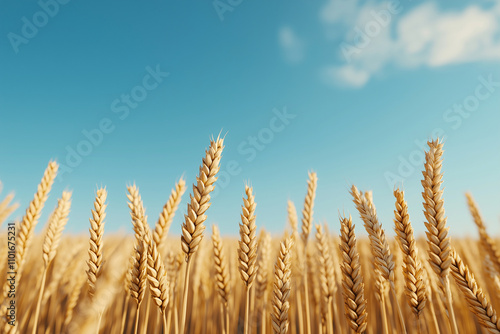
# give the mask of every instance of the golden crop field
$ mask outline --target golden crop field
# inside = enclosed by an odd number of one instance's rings
[[[206,230],[207,211],[211,204],[210,194],[215,187],[224,145],[223,138],[212,139],[202,161],[196,183],[192,187],[180,237],[169,235],[169,229],[187,187],[183,178],[179,179],[153,228],[147,217],[138,187],[134,184],[126,188],[134,235],[105,234],[107,199],[106,187],[97,190],[93,208],[89,208],[89,234],[76,236],[63,234],[71,207],[72,192],[65,191],[40,234],[33,233],[58,171],[58,163],[50,162],[34,196],[21,220],[8,226],[1,239],[2,256],[0,266],[7,275],[2,276],[1,333],[37,333],[41,334],[76,333],[245,333],[322,333],[500,333],[500,321],[495,310],[500,304],[500,255],[497,242],[489,235],[472,195],[466,194],[472,218],[478,229],[478,237],[470,240],[449,238],[443,197],[442,168],[443,143],[439,140],[429,141],[422,181],[422,199],[427,235],[417,238],[414,234],[403,189],[394,190],[394,220],[381,225],[378,219],[372,192],[359,190],[352,184],[350,195],[358,212],[339,216],[340,231],[329,230],[327,225],[316,224],[313,216],[317,179],[315,172],[309,172],[304,201],[298,213],[294,203],[288,202],[288,227],[281,235],[273,236],[258,226],[255,214],[256,200],[251,187],[246,186],[242,204],[239,239],[224,237],[215,225]],[[0,201],[0,223],[5,221],[16,207],[10,194]],[[363,227],[369,237],[356,240],[356,234]],[[396,238],[386,237],[386,230],[396,230]]]

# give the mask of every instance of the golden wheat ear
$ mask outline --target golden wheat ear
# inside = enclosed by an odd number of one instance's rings
[[[101,268],[103,261],[103,244],[104,228],[107,204],[105,203],[107,198],[107,192],[105,188],[102,188],[97,191],[93,209],[91,211],[93,217],[89,219],[90,225],[89,233],[90,231],[89,248],[88,253],[89,255],[87,275],[88,279],[88,293],[92,298],[95,294],[96,284],[97,280],[101,273]]]
[[[183,195],[186,190],[186,184],[184,179],[180,178],[175,187],[171,192],[170,196],[166,204],[165,204],[157,222],[155,228],[153,235],[153,239],[157,246],[161,248],[167,236],[172,222]]]
[[[491,261],[495,267],[496,271],[500,272],[500,252],[494,240],[490,236],[487,231],[481,215],[478,208],[476,203],[470,193],[466,193],[466,197],[469,210],[474,221],[478,229],[481,244],[483,248],[489,256]]]
[[[429,249],[429,261],[432,268],[439,278],[439,285],[446,299],[446,305],[449,315],[450,324],[453,333],[458,334],[458,329],[453,309],[452,296],[449,281],[449,275],[452,258],[451,257],[451,240],[448,234],[449,227],[446,226],[447,219],[445,215],[443,192],[441,188],[443,174],[441,170],[443,161],[443,144],[440,140],[428,141],[429,150],[425,153],[425,160],[424,171],[422,172],[423,178],[421,182],[423,189],[422,195],[423,199],[424,214],[426,219],[425,224],[427,231],[427,238]]]
[[[414,237],[413,228],[409,217],[407,204],[404,198],[404,192],[398,189],[394,191],[396,211],[394,211],[395,217],[394,221],[398,244],[403,254],[403,273],[405,281],[405,291],[410,308],[418,319],[426,304],[427,299],[425,282],[423,275],[423,268],[418,255],[418,249]]]
[[[226,258],[224,252],[223,244],[221,239],[219,230],[217,226],[213,224],[212,231],[212,239],[214,259],[215,267],[216,283],[217,289],[222,300],[226,308],[229,300],[230,290],[230,279],[228,266]]]
[[[291,254],[292,242],[291,238],[287,238],[281,242],[277,261],[275,266],[274,281],[272,304],[272,311],[271,315],[273,332],[276,334],[283,334],[287,333],[289,324],[288,315],[290,306],[289,299],[291,288]]]
[[[245,188],[246,198],[243,199],[244,203],[242,207],[240,230],[240,238],[238,251],[239,255],[239,269],[241,277],[246,286],[250,287],[253,283],[256,273],[255,262],[256,264],[257,252],[256,225],[255,209],[256,205],[252,188],[247,186]]]
[[[466,264],[465,265],[455,250],[452,250],[450,267],[452,275],[459,289],[463,294],[471,311],[484,329],[491,333],[500,333],[500,320],[495,310],[488,299],[484,294],[482,290],[478,285],[473,275]]]
[[[345,314],[349,327],[356,333],[364,333],[367,327],[367,315],[366,308],[367,302],[365,298],[365,290],[363,281],[363,277],[361,272],[360,257],[357,247],[357,243],[355,233],[355,226],[352,222],[351,216],[347,217],[340,217],[341,228],[340,241],[340,248],[342,260],[341,266],[342,276],[342,289],[344,298],[345,310]]]
[[[182,227],[182,231],[181,242],[182,248],[186,255],[186,259],[189,260],[193,253],[197,250],[202,239],[205,228],[203,224],[207,218],[205,213],[210,206],[210,194],[214,188],[214,183],[218,180],[216,176],[220,168],[220,162],[224,146],[222,137],[212,140],[200,167],[200,172],[197,178],[197,183],[193,185],[193,193],[190,197],[190,201],[187,208],[187,213],[185,216],[185,221]]]

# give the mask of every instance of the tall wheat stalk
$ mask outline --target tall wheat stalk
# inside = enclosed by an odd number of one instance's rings
[[[217,289],[223,304],[224,316],[224,329],[225,333],[229,334],[230,330],[229,329],[229,296],[231,291],[230,280],[230,275],[226,258],[219,230],[217,226],[213,224],[212,229],[212,238],[213,248],[215,267],[216,283]]]
[[[425,155],[425,163],[422,182],[423,190],[422,195],[424,200],[423,204],[424,208],[424,213],[426,220],[425,224],[428,231],[427,238],[429,249],[429,261],[434,272],[438,275],[441,288],[446,298],[446,304],[448,311],[451,329],[454,334],[458,334],[458,329],[453,308],[452,296],[448,277],[452,260],[450,255],[451,251],[451,242],[448,233],[449,228],[446,225],[447,218],[445,217],[444,202],[442,198],[443,192],[441,188],[442,180],[443,175],[441,171],[442,166],[443,144],[438,140],[428,141],[429,150]]]
[[[302,216],[301,236],[304,247],[304,251],[306,251],[309,236],[313,222],[314,202],[316,194],[317,182],[317,175],[313,172],[309,172],[309,180],[307,181],[308,187],[306,196],[304,202],[304,207],[302,211]],[[304,289],[305,295],[305,328],[307,334],[311,334],[310,304],[309,297],[309,288],[307,271],[307,267],[303,274]]]
[[[410,221],[407,204],[404,198],[404,192],[398,189],[393,192],[396,199],[395,207],[396,205],[394,224],[395,222],[395,230],[400,248],[403,254],[403,273],[405,281],[405,293],[410,307],[417,320],[418,325],[420,330],[420,316],[426,304],[427,298],[422,265],[418,256],[418,249],[414,237],[413,228]]]
[[[287,333],[289,324],[288,315],[290,305],[289,304],[289,298],[291,287],[291,248],[293,244],[291,238],[287,238],[281,242],[277,261],[275,267],[272,306],[273,310],[271,314],[273,332],[276,334],[283,334]]]
[[[394,299],[395,307],[397,311],[402,332],[406,333],[406,328],[404,319],[397,297],[394,281],[394,270],[395,264],[383,229],[380,223],[379,223],[371,192],[364,193],[360,192],[354,185],[351,188],[351,195],[362,220],[370,240],[371,250],[375,263],[375,267],[389,284],[391,293]]]
[[[240,229],[240,238],[238,251],[239,257],[239,269],[240,275],[245,285],[246,291],[245,316],[244,323],[244,334],[249,334],[250,306],[250,290],[252,287],[256,274],[256,267],[255,267],[257,256],[256,220],[255,211],[256,205],[252,187],[245,186],[245,192],[246,196],[243,200]]]
[[[316,244],[318,252],[318,263],[321,286],[321,293],[326,306],[327,326],[327,330],[329,334],[333,334],[333,310],[332,306],[334,294],[336,288],[335,283],[333,263],[330,252],[329,243],[321,225],[316,224]]]
[[[183,195],[186,190],[186,185],[185,180],[181,177],[172,190],[169,198],[167,202],[164,206],[155,227],[153,234],[153,239],[156,245],[161,249],[164,242],[167,236],[172,222]]]
[[[200,167],[200,172],[197,178],[197,183],[193,185],[193,193],[190,197],[184,223],[182,227],[181,245],[186,257],[186,264],[184,288],[180,319],[180,334],[184,334],[185,328],[189,287],[189,278],[190,274],[191,258],[198,248],[200,243],[203,238],[203,233],[205,229],[204,223],[206,219],[205,213],[210,206],[210,194],[214,188],[214,183],[218,180],[216,176],[220,168],[220,161],[224,145],[224,139],[219,137],[215,140],[211,140],[209,149],[207,150]]]
[[[478,229],[481,243],[484,249],[489,256],[491,261],[494,265],[496,271],[500,271],[500,253],[494,241],[490,236],[487,231],[481,215],[478,208],[476,203],[470,193],[466,193],[466,197],[469,210]]]
[[[482,290],[478,285],[473,275],[467,266],[463,262],[455,250],[452,250],[451,255],[451,272],[459,289],[463,294],[471,311],[472,311],[483,328],[490,333],[500,333],[500,319],[489,301],[485,296]]]
[[[355,226],[352,222],[351,215],[348,218],[340,217],[341,228],[340,243],[340,249],[342,253],[342,261],[341,265],[343,294],[346,313],[345,314],[349,327],[356,333],[364,333],[367,326],[367,315],[366,308],[367,302],[364,293],[364,288],[363,277],[361,272],[361,268],[355,233]]]
[[[68,220],[68,216],[71,205],[71,192],[65,191],[62,195],[61,199],[59,199],[57,207],[49,223],[49,224],[42,247],[43,251],[42,256],[44,264],[43,272],[40,286],[38,299],[34,316],[34,324],[32,333],[36,334],[42,298],[44,293],[47,271],[55,256],[58,248],[63,230]]]

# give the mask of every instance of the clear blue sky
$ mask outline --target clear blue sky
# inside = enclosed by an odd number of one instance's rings
[[[452,234],[476,233],[466,207],[464,192],[470,189],[480,206],[492,233],[499,233],[500,143],[500,1],[460,1],[451,6],[430,1],[416,2],[401,1],[394,7],[385,2],[325,0],[316,3],[277,1],[188,2],[184,1],[72,1],[54,7],[54,1],[2,1],[0,36],[0,179],[4,186],[0,199],[12,190],[21,206],[13,217],[21,217],[33,195],[49,159],[57,159],[68,171],[55,183],[41,221],[42,226],[64,188],[73,190],[73,206],[67,229],[74,233],[86,231],[96,188],[104,184],[110,193],[106,231],[132,231],[125,194],[127,184],[135,181],[139,187],[152,225],[179,176],[185,175],[189,188],[170,231],[179,233],[187,199],[211,135],[226,134],[222,171],[234,173],[218,191],[208,212],[207,224],[218,223],[223,233],[237,235],[245,181],[252,184],[257,198],[257,225],[278,234],[286,224],[286,201],[291,198],[301,210],[309,169],[319,173],[315,220],[328,222],[331,230],[338,232],[338,210],[352,213],[360,234],[364,230],[347,191],[352,182],[363,190],[373,190],[380,218],[388,234],[393,234],[393,182],[403,182],[416,232],[424,233],[420,179],[422,167],[419,144],[440,132],[445,135],[445,204]],[[100,127],[106,132],[89,147],[84,134]],[[286,112],[290,118],[274,119]],[[72,150],[86,154],[79,159]]]

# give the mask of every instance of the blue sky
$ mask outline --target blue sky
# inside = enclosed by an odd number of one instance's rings
[[[445,205],[453,235],[476,234],[466,207],[464,191],[472,191],[493,234],[500,232],[499,217],[500,117],[500,1],[457,2],[452,5],[430,1],[370,2],[335,0],[312,3],[230,1],[202,2],[72,1],[48,2],[3,2],[0,14],[1,79],[0,84],[0,179],[4,185],[0,199],[13,190],[20,205],[13,218],[22,216],[50,159],[58,159],[66,172],[56,181],[41,220],[42,225],[64,189],[72,189],[74,199],[67,230],[73,233],[86,232],[96,187],[106,186],[109,193],[106,231],[132,231],[125,195],[126,185],[134,181],[139,186],[151,225],[155,221],[176,180],[183,174],[190,186],[170,231],[179,233],[189,193],[211,135],[226,134],[221,177],[206,224],[218,223],[223,234],[237,234],[245,182],[250,182],[257,197],[257,225],[278,234],[286,224],[286,201],[292,199],[300,211],[306,191],[307,171],[314,170],[319,174],[315,219],[338,232],[338,210],[352,213],[361,235],[364,231],[347,190],[353,182],[362,190],[372,190],[380,218],[388,234],[393,234],[393,185],[403,183],[416,233],[424,233],[421,195],[422,143],[435,136],[445,136]]]

